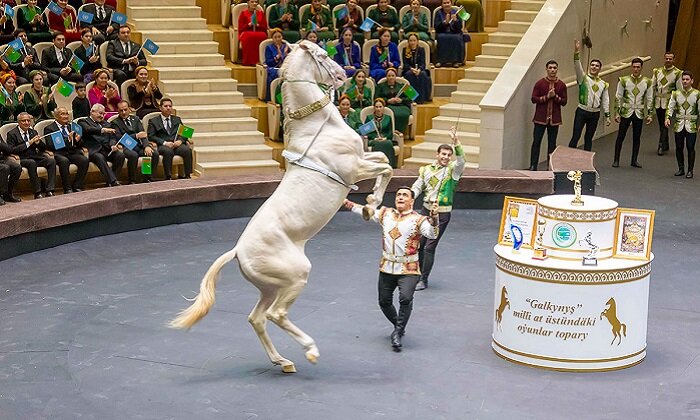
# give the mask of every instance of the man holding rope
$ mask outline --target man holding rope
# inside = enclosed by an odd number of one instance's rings
[[[420,213],[427,216],[434,203],[438,203],[439,223],[439,235],[433,239],[422,237],[419,255],[421,277],[416,286],[416,290],[425,290],[428,286],[428,280],[434,261],[437,246],[450,221],[454,192],[465,167],[464,153],[456,133],[456,127],[452,127],[450,134],[452,141],[452,145],[442,143],[437,150],[437,158],[435,163],[421,167],[417,178],[411,188],[416,198],[423,192],[423,206]],[[456,154],[456,159],[451,162],[452,154]]]

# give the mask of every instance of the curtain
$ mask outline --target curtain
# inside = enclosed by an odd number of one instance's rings
[[[698,86],[700,79],[700,43],[697,41],[700,36],[700,0],[682,0],[676,22],[671,51],[675,52],[675,61],[678,68],[685,70],[689,70],[693,73],[696,87]]]

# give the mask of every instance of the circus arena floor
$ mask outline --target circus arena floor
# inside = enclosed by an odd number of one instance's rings
[[[552,372],[516,365],[497,357],[491,349],[494,265],[493,245],[497,238],[500,210],[456,210],[440,247],[429,290],[416,293],[415,306],[401,353],[392,353],[388,337],[391,330],[376,304],[377,261],[380,251],[378,227],[346,212],[340,213],[306,248],[314,267],[306,289],[291,310],[289,317],[316,340],[321,354],[318,365],[307,364],[301,348],[273,324],[267,327],[280,352],[297,363],[298,374],[286,375],[268,361],[246,318],[257,298],[256,290],[242,278],[234,262],[224,269],[213,312],[189,332],[169,330],[164,324],[188,303],[182,298],[193,296],[203,273],[217,256],[231,248],[248,220],[240,219],[176,225],[90,239],[0,262],[0,419],[355,419],[700,419],[700,291],[698,276],[700,269],[700,181],[673,178],[675,157],[655,155],[654,127],[645,127],[641,158],[644,169],[610,168],[612,137],[596,143],[602,184],[596,194],[617,200],[622,207],[653,208],[657,211],[653,248],[655,254],[650,291],[647,359],[639,365],[622,371],[580,374]],[[628,163],[630,142],[628,138],[621,162]]]

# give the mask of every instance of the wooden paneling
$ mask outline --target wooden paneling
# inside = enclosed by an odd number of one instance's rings
[[[218,52],[224,56],[225,60],[230,60],[230,42],[228,28],[223,27],[223,26],[219,24],[217,25],[208,25],[208,29],[213,32],[213,40],[219,44]]]
[[[449,84],[453,85],[457,84],[457,81],[465,77],[465,67],[457,68],[441,68],[443,67],[434,69],[434,84]]]
[[[471,41],[468,45],[467,54],[467,61],[474,61],[476,56],[481,54],[482,48],[482,44],[488,42],[488,33],[484,32],[480,33],[470,33]]]
[[[510,0],[485,0],[485,27],[496,27],[500,21],[504,20],[505,11],[511,9],[511,4]]]
[[[222,21],[221,18],[221,0],[196,0],[196,5],[202,8],[202,17],[207,20],[207,24],[216,24],[220,25]]]

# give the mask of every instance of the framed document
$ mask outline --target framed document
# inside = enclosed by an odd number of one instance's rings
[[[650,259],[655,211],[651,210],[618,208],[617,215],[615,232],[614,251],[613,256],[617,258],[623,258],[641,260],[648,260]]]
[[[522,232],[522,246],[526,248],[532,248],[534,243],[538,205],[537,200],[507,196],[504,199],[499,235],[498,243],[502,245],[513,245],[513,241],[511,229],[511,225],[518,227]]]

